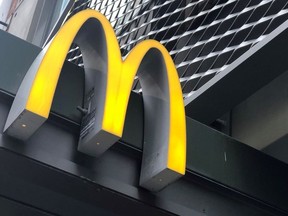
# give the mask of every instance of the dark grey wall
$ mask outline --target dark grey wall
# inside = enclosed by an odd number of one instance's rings
[[[98,159],[87,156],[77,151],[78,134],[57,121],[50,120],[42,126],[40,130],[29,140],[25,144],[0,134],[0,147],[26,156],[9,156],[0,154],[2,160],[8,160],[9,165],[1,176],[0,187],[0,195],[12,198],[27,205],[31,205],[49,212],[62,215],[79,215],[79,209],[88,204],[85,215],[92,215],[100,211],[99,208],[111,205],[111,210],[120,215],[169,215],[169,213],[163,213],[161,208],[177,215],[198,216],[210,215],[215,216],[223,216],[227,215],[241,216],[245,215],[262,216],[273,215],[250,204],[238,200],[206,185],[187,177],[181,179],[158,193],[153,194],[143,189],[138,186],[140,171],[141,154],[134,151],[130,152],[123,148],[124,143],[118,143],[111,149]],[[82,179],[81,183],[68,187],[70,179],[66,183],[61,181],[52,174],[46,176],[45,171],[33,171],[32,165],[24,166],[29,157],[46,167],[45,164],[49,164],[49,170],[60,170],[70,177]],[[10,106],[7,99],[0,97],[0,130],[3,128]],[[104,200],[101,194],[97,195],[92,191],[81,189],[81,196],[77,190],[88,183],[93,188],[108,188],[112,193]],[[112,203],[106,204],[113,194],[121,194],[126,195],[119,198]],[[64,206],[60,209],[55,208],[56,204],[53,200]],[[23,186],[19,188],[17,179],[21,179]],[[124,201],[130,206],[119,206]],[[137,200],[142,201],[141,206]],[[8,182],[11,187],[6,187]],[[106,203],[100,203],[99,199]],[[35,190],[40,187],[40,191]],[[72,205],[69,210],[68,205]],[[15,159],[12,157],[21,157]],[[29,183],[29,187],[25,183]]]
[[[287,84],[288,80],[288,72],[286,72],[280,76],[258,91],[246,100],[232,110],[232,119],[231,124],[232,136],[244,143],[262,151],[269,155],[282,161],[288,164],[288,144],[287,146],[288,138],[288,88]]]
[[[232,116],[232,137],[233,137],[257,149],[262,149],[281,138],[287,135],[288,129],[288,72],[286,72],[267,85],[237,106],[233,109]]]

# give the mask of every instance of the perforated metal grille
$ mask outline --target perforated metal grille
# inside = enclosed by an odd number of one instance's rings
[[[105,15],[110,21],[117,35],[123,56],[125,56],[136,44],[145,39],[155,39],[161,42],[169,51],[176,65],[180,79],[184,98],[188,97],[214,76],[219,73],[241,55],[262,39],[282,23],[288,19],[288,4],[287,0],[166,0],[85,0],[80,0],[74,6],[71,15],[86,8],[96,9]],[[82,62],[81,53],[75,45],[70,51],[68,56],[68,60],[82,66]],[[141,88],[136,77],[134,85],[134,91],[141,92]]]

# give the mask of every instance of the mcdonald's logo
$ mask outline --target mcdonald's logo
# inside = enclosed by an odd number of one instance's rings
[[[75,15],[66,22],[51,41],[38,55],[28,71],[19,88],[8,116],[4,129],[4,133],[22,140],[28,139],[48,118],[59,76],[68,51],[73,41],[78,45],[82,54],[85,72],[85,90],[84,107],[85,113],[83,117],[79,141],[78,150],[93,156],[99,156],[121,138],[123,130],[127,106],[133,83],[136,73],[139,78],[142,87],[144,106],[144,133],[143,154],[140,181],[140,185],[152,191],[156,191],[161,189],[185,174],[186,158],[186,129],[184,105],[178,75],[173,62],[168,52],[159,42],[152,40],[147,40],[136,45],[126,58],[122,59],[117,38],[108,20],[101,14],[93,10],[85,10]]]

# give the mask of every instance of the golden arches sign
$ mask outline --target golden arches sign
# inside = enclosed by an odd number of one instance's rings
[[[84,106],[88,113],[84,116],[79,143],[79,150],[85,153],[96,156],[100,155],[121,138],[123,130],[127,106],[134,79],[137,72],[143,91],[145,124],[144,129],[144,148],[140,181],[140,185],[150,190],[155,191],[161,189],[181,176],[185,174],[186,158],[186,127],[184,106],[181,89],[176,69],[168,52],[159,42],[152,40],[147,40],[136,45],[124,61],[122,59],[117,39],[109,21],[101,14],[93,10],[85,10],[75,15],[66,22],[56,35],[37,57],[31,66],[20,86],[12,106],[4,129],[5,133],[20,139],[27,139],[43,124],[48,117],[61,70],[68,51],[73,41],[79,44],[83,57],[85,72],[85,101]]]

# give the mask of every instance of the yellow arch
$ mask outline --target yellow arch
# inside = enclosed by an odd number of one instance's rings
[[[170,126],[169,131],[168,162],[167,167],[183,175],[185,173],[186,159],[186,128],[184,106],[178,75],[173,62],[167,50],[158,42],[152,40],[148,40],[140,43],[135,47],[124,61],[122,59],[117,39],[115,35],[114,31],[109,22],[103,15],[93,10],[85,10],[70,18],[59,31],[48,46],[46,53],[40,65],[35,79],[31,88],[29,96],[26,105],[27,110],[45,118],[48,118],[59,76],[68,51],[76,35],[85,22],[90,19],[96,19],[101,23],[106,37],[108,66],[107,73],[107,84],[105,104],[102,127],[106,131],[120,137],[122,136],[127,106],[134,78],[141,62],[145,55],[150,49],[155,48],[162,54],[166,67],[168,82],[170,102]]]

